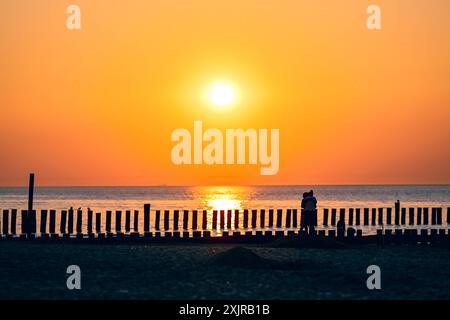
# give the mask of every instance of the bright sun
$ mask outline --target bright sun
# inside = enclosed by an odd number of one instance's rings
[[[207,92],[208,98],[211,103],[215,106],[220,108],[229,106],[235,101],[236,97],[236,91],[233,85],[229,83],[225,82],[216,82],[210,86]]]

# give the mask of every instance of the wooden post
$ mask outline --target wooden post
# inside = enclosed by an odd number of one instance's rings
[[[437,211],[436,208],[432,208],[432,217],[431,221],[432,225],[436,225],[437,219],[436,220],[437,215]]]
[[[16,235],[16,227],[17,213],[17,209],[12,209],[11,212],[11,231],[10,231],[12,235]]]
[[[93,233],[93,211],[90,209],[88,209],[87,214],[87,232],[89,235]]]
[[[243,220],[244,218],[243,223],[243,228],[246,229],[248,228],[248,218],[249,220],[248,213],[248,209],[244,209],[244,211],[243,216],[244,214]]]
[[[61,212],[60,227],[60,233],[62,234],[66,234],[66,224],[67,216],[67,212],[66,210],[62,210]]]
[[[260,209],[260,228],[264,229],[265,227],[265,209]]]
[[[71,234],[73,233],[74,214],[74,212],[73,208],[70,208],[68,212],[68,233]]]
[[[116,233],[121,233],[121,226],[122,212],[121,210],[117,210],[116,213],[116,219],[115,224],[116,222],[116,227],[115,229]]]
[[[252,210],[252,213],[251,226],[253,229],[256,228],[257,220],[257,210]]]
[[[169,229],[169,221],[170,211],[168,210],[164,210],[164,231],[168,231]]]
[[[343,222],[344,224],[345,222],[346,211],[345,208],[340,208],[339,216],[339,220]]]
[[[96,212],[96,233],[99,234],[101,233],[101,212]]]
[[[130,233],[131,229],[131,212],[130,210],[126,210],[125,213],[125,231],[126,233]]]
[[[47,233],[46,226],[47,228],[47,217],[48,211],[46,210],[41,210],[40,225],[40,233],[43,235]]]
[[[378,208],[378,225],[383,225],[383,208]]]
[[[183,213],[183,230],[188,230],[189,218],[189,210],[184,210]]]
[[[422,223],[422,208],[418,207],[420,208],[417,208],[417,225],[421,225]]]
[[[424,225],[428,225],[429,223],[429,208],[423,208],[423,223]]]
[[[269,228],[273,228],[274,216],[274,211],[273,209],[269,209],[269,217],[268,226]]]
[[[31,234],[35,234],[37,229],[36,218],[36,210],[32,210],[31,213],[28,213],[28,221],[27,227],[31,228],[27,231]]]
[[[405,225],[406,223],[406,208],[401,208],[401,225]]]
[[[356,224],[358,227],[361,223],[360,222],[360,210],[361,212],[360,208],[356,208],[355,212],[356,218]]]
[[[409,208],[409,225],[414,225],[414,208]]]
[[[212,229],[215,230],[217,229],[217,218],[218,212],[217,210],[213,210],[212,217]]]
[[[234,214],[234,227],[235,229],[239,229],[239,221],[240,211],[237,209],[235,209]]]
[[[26,234],[27,232],[28,217],[27,210],[21,210],[21,234]]]
[[[371,225],[376,225],[376,208],[372,208],[371,213]]]
[[[328,208],[324,208],[323,211],[323,224],[324,226],[328,226],[328,220],[329,210]],[[302,214],[301,220],[305,219],[303,217],[303,211]]]
[[[282,216],[283,212],[282,209],[277,209],[277,215],[276,226],[277,228],[281,228],[282,226]]]
[[[160,229],[160,222],[161,212],[160,210],[156,210],[155,213],[155,230],[159,231]]]
[[[400,201],[397,200],[395,203],[395,225],[400,225]]]
[[[150,211],[151,205],[147,203],[148,204],[144,204],[144,233],[148,233],[150,230]],[[167,223],[168,225],[168,220]]]
[[[391,225],[392,223],[392,209],[393,208],[389,207],[387,209],[386,223],[387,225]]]
[[[198,210],[193,210],[192,212],[193,216],[192,227],[193,230],[197,230],[198,226]]]
[[[78,210],[77,211],[77,217],[76,230],[77,234],[81,234],[82,232],[82,210],[80,209]]]
[[[111,225],[112,211],[106,211],[106,223],[105,230],[106,228],[106,233],[111,233]]]
[[[2,232],[4,235],[8,235],[9,217],[9,210],[5,209],[3,211],[3,219]]]
[[[203,231],[207,230],[207,210],[203,210],[202,217],[202,229]]]
[[[297,228],[298,224],[297,219],[298,221],[297,216],[297,209],[292,209],[293,228]]]
[[[437,208],[437,223],[438,225],[442,225],[442,208]]]
[[[331,226],[336,226],[336,215],[337,211],[336,208],[332,208],[331,211]]]
[[[179,210],[174,210],[173,219],[173,230],[176,231],[179,229]]]
[[[220,210],[220,228],[222,231],[225,227],[225,212],[224,210]]]
[[[30,173],[29,178],[28,206],[28,212],[27,210],[28,217],[27,221],[30,221],[30,214],[32,214],[33,210],[33,206],[34,186],[34,180],[35,176],[34,173]],[[27,229],[29,227],[33,228],[32,223],[30,226],[30,223],[27,223],[26,225]],[[27,230],[26,233],[36,233],[34,232],[36,231],[32,232],[32,230]],[[37,224],[34,224],[34,228],[36,225]]]
[[[287,229],[291,228],[291,209],[287,209],[286,212],[286,216],[285,225]]]
[[[133,230],[137,235],[139,232],[139,210],[134,210],[134,220]],[[158,231],[159,229],[159,224],[160,214],[159,210],[157,210],[155,216],[155,229],[156,227],[156,223],[158,224]],[[158,218],[156,222],[156,218],[156,217]]]
[[[228,230],[231,229],[232,223],[232,210],[227,210],[227,228]]]
[[[348,224],[349,226],[353,226],[354,214],[354,210],[355,209],[351,208],[349,210],[349,219]]]

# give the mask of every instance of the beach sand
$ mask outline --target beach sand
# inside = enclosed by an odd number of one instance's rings
[[[278,247],[259,245],[238,246],[225,244],[203,245],[167,245],[49,244],[0,242],[0,299],[171,299],[421,299],[450,298],[450,250],[444,247],[416,246],[388,246],[384,248],[374,245],[329,248],[331,249]],[[82,274],[82,290],[67,290],[66,285],[66,267],[73,264],[80,266]],[[382,290],[368,290],[366,286],[366,268],[373,264],[381,267]]]

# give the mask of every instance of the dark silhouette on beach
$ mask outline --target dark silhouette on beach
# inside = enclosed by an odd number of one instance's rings
[[[304,231],[307,235],[311,235],[315,230],[315,219],[317,212],[317,200],[314,196],[313,189],[308,192],[304,192],[303,197],[301,203],[302,212],[301,223],[301,227],[300,231]]]

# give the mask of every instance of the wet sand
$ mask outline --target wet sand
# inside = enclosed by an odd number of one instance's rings
[[[1,242],[0,247],[0,299],[219,299],[423,299],[450,298],[450,248],[440,247],[395,245],[384,247],[373,245],[347,247],[343,246],[328,249],[272,247],[260,245],[241,246],[220,244],[207,245],[104,245],[12,243]],[[66,285],[66,267],[72,264],[80,265],[82,275],[82,290],[67,290]],[[373,264],[380,266],[381,270],[382,289],[369,291],[366,286],[366,267]]]

